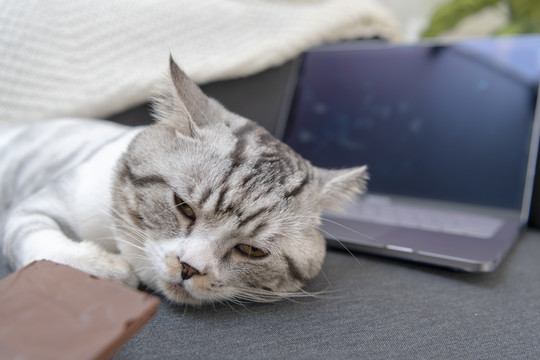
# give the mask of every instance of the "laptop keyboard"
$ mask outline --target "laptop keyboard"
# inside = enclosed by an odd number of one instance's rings
[[[397,226],[413,229],[420,229],[458,235],[464,235],[479,238],[490,238],[494,236],[504,223],[499,219],[487,216],[472,214],[465,214],[451,211],[427,209],[417,206],[380,202],[367,202],[358,202],[350,207],[346,216],[357,220],[386,225]]]

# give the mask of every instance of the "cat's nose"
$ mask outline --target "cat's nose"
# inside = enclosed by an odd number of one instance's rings
[[[197,275],[201,273],[199,271],[188,264],[183,262],[181,262],[182,267],[181,276],[183,280],[186,280],[190,278],[194,275]]]

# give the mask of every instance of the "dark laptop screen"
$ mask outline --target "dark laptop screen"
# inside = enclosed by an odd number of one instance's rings
[[[299,80],[284,136],[285,142],[315,165],[330,168],[340,168],[368,164],[371,177],[368,188],[371,192],[460,202],[517,209],[521,208],[540,70],[539,59],[540,39],[532,36],[528,42],[507,40],[484,40],[452,46],[399,46],[353,47],[315,50],[306,54],[300,69]]]

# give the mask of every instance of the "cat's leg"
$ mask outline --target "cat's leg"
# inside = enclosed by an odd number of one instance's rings
[[[74,231],[69,230],[70,226],[65,219],[55,214],[30,209],[20,206],[9,215],[4,225],[3,244],[3,251],[11,266],[17,269],[34,261],[44,259],[70,266],[99,277],[106,278],[134,287],[138,286],[138,280],[131,267],[120,255],[108,252],[91,241],[79,241],[69,238],[66,234],[74,235]]]

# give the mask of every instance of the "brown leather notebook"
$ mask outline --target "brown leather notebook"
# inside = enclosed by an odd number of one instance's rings
[[[8,359],[16,358],[33,359],[108,359],[155,314],[159,306],[159,299],[146,293],[132,289],[112,281],[98,278],[67,266],[61,265],[48,261],[38,261],[30,264],[0,281],[0,357]]]

